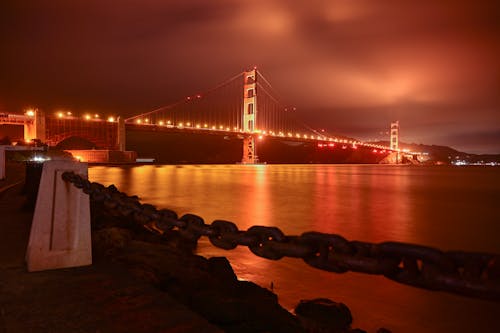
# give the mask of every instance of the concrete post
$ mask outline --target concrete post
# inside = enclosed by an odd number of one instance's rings
[[[87,177],[87,164],[77,162],[61,160],[45,161],[43,168],[26,256],[28,272],[60,268],[90,265],[92,263],[91,250],[90,217],[89,197],[71,184],[63,181],[61,177],[64,172],[71,171]]]

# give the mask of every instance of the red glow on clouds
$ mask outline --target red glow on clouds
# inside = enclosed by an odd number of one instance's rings
[[[224,79],[256,64],[281,95],[285,103],[299,106],[296,114],[313,126],[362,139],[388,139],[377,134],[386,131],[390,121],[400,119],[402,141],[452,145],[462,150],[500,152],[500,61],[500,25],[497,1],[433,0],[412,1],[406,0],[314,1],[310,2],[281,0],[229,1],[176,1],[145,0],[140,6],[132,2],[115,3],[92,0],[44,0],[33,2],[4,1],[0,5],[0,21],[3,29],[0,59],[0,110],[16,112],[31,104],[49,110],[65,107],[77,110],[98,110],[102,113],[124,113],[128,116],[151,110],[186,96],[199,97],[193,93],[211,88]]]

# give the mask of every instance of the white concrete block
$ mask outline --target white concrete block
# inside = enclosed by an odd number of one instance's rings
[[[28,272],[70,267],[84,266],[92,264],[91,247],[91,233],[89,197],[73,185],[62,180],[61,175],[66,171],[72,171],[84,177],[88,177],[88,167],[86,163],[60,160],[44,162],[27,251],[26,256]]]

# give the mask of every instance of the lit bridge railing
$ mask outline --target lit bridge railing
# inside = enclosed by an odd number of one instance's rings
[[[240,128],[221,125],[198,124],[194,124],[187,122],[172,123],[171,121],[161,121],[157,123],[152,123],[147,119],[137,119],[133,122],[126,122],[126,124],[156,129],[160,128],[180,130],[186,130],[217,133],[224,134],[254,135],[259,139],[263,139],[267,137],[279,138],[307,142],[316,142],[320,148],[325,147],[333,148],[337,144],[344,149],[349,148],[355,149],[361,147],[372,148],[374,153],[382,153],[398,151],[386,146],[348,139],[320,135],[286,132],[278,132],[262,130],[256,130],[252,132],[245,132]]]

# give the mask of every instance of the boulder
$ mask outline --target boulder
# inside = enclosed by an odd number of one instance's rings
[[[318,299],[306,300],[301,300],[295,309],[295,313],[305,328],[311,332],[321,332],[330,333],[343,332],[349,329],[352,322],[352,316],[350,310],[345,304],[335,302],[325,298],[316,298]]]

